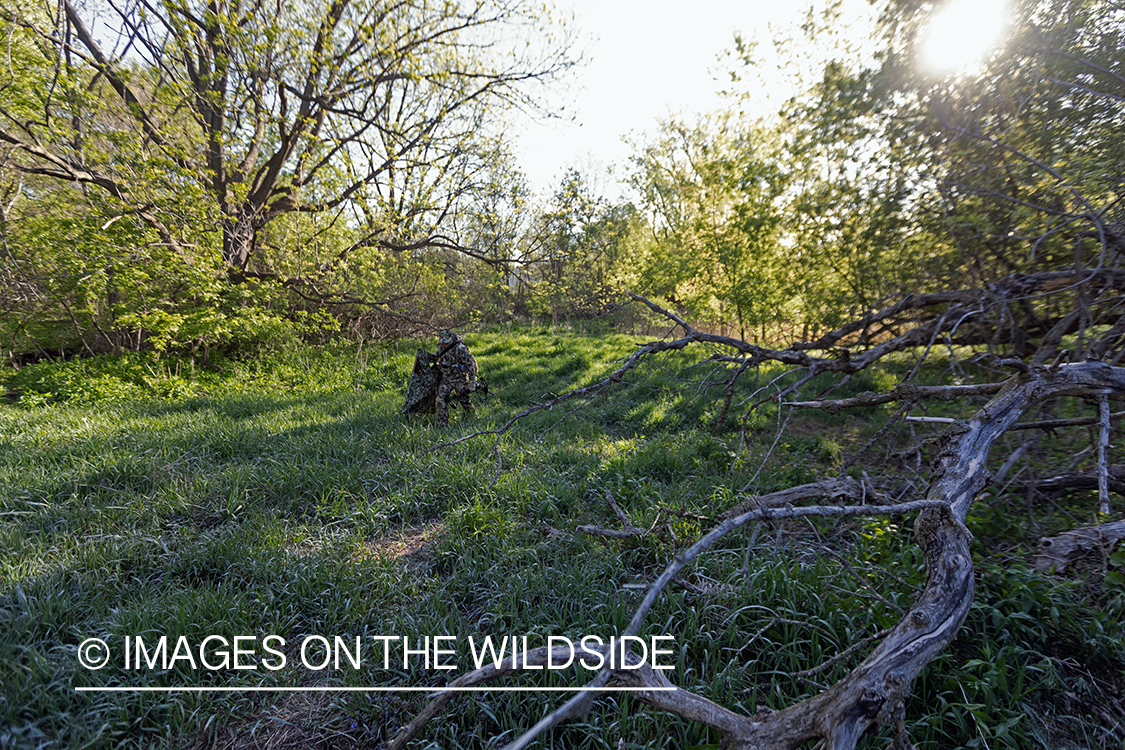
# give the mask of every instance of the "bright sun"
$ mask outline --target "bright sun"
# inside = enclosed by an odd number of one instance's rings
[[[988,51],[998,44],[1005,30],[1005,0],[952,0],[936,10],[924,35],[921,50],[921,59],[926,66],[937,73],[963,72],[977,65]]]

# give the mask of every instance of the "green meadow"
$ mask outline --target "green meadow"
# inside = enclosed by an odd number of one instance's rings
[[[425,693],[320,691],[140,692],[132,688],[438,687],[471,668],[466,639],[526,635],[534,647],[550,636],[614,635],[625,627],[649,582],[739,500],[742,487],[758,494],[864,467],[843,460],[864,446],[895,411],[894,404],[845,415],[793,415],[783,439],[774,440],[786,416],[767,403],[740,430],[714,428],[723,386],[700,387],[697,352],[674,353],[648,363],[607,395],[534,413],[498,439],[486,434],[446,448],[434,446],[498,426],[539,400],[596,382],[620,365],[639,337],[527,327],[466,336],[494,395],[470,416],[456,411],[444,430],[430,417],[403,417],[398,411],[417,343],[312,346],[208,364],[146,354],[39,363],[3,373],[8,398],[0,411],[0,748],[278,748],[381,747],[426,704]],[[906,725],[918,748],[1120,748],[1123,735],[1106,725],[1125,686],[1125,561],[1121,555],[1068,576],[1042,575],[1028,566],[1038,535],[1092,520],[1088,497],[1041,509],[1031,525],[1023,498],[996,493],[982,499],[970,520],[979,577],[975,605],[956,642],[924,671],[906,708]],[[908,519],[770,523],[730,535],[683,574],[648,615],[643,635],[671,635],[669,679],[734,710],[751,713],[815,694],[860,662],[873,636],[896,623],[926,578]],[[617,694],[599,698],[586,721],[556,728],[539,746],[573,748],[717,748],[718,735]],[[412,748],[501,747],[566,698],[560,693],[529,691],[461,695],[421,732]],[[222,661],[222,644],[248,635],[242,669],[205,667],[198,650],[167,665],[124,665],[126,639],[143,639],[149,656],[161,635],[196,646],[212,635],[211,663]],[[421,659],[383,663],[381,637],[455,637],[457,671],[426,669]],[[303,661],[298,648],[310,635],[364,644],[363,663],[319,666],[319,640]],[[643,538],[612,540],[577,532],[580,524],[620,527],[605,498],[608,491],[635,525],[655,530]],[[571,669],[506,677],[498,686],[577,686],[594,673]],[[881,369],[855,378],[836,397],[890,387],[898,374]],[[79,645],[91,637],[109,644],[110,662],[96,671],[79,665]],[[764,368],[737,393],[736,405],[782,372]],[[866,740],[866,747],[885,747],[890,734]],[[267,634],[279,653],[262,659]]]

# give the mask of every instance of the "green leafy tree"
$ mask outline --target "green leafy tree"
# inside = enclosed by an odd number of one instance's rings
[[[898,167],[896,178],[910,184],[910,229],[936,239],[923,266],[946,286],[986,286],[1014,274],[1074,273],[1068,282],[1058,282],[1055,294],[1028,293],[1001,305],[994,316],[974,319],[964,330],[968,339],[988,340],[1021,355],[1032,341],[1040,359],[1053,355],[1065,335],[1078,333],[1078,355],[1092,349],[1099,357],[1116,348],[1124,334],[1115,291],[1105,285],[1106,274],[1119,268],[1125,244],[1125,214],[1121,210],[1125,149],[1119,135],[1125,125],[1125,63],[1120,42],[1125,21],[1117,4],[1084,0],[1054,0],[1042,3],[1011,3],[1008,38],[972,71],[935,75],[919,64],[918,51],[926,30],[926,9],[917,3],[891,2],[883,18],[890,42],[881,69],[867,73],[868,116],[880,119],[884,141],[915,156]]]
[[[530,308],[534,313],[551,316],[552,321],[575,316],[586,317],[600,313],[619,299],[625,271],[627,239],[637,217],[636,209],[630,203],[612,202],[599,195],[592,181],[575,168],[565,173],[548,206],[534,216],[520,243],[518,253],[524,267],[522,278],[532,282]]]
[[[6,184],[3,226],[7,273],[20,269],[27,293],[9,300],[11,345],[16,351],[42,337],[40,348],[110,345],[168,342],[198,348],[241,336],[239,321],[265,320],[264,332],[324,305],[350,317],[377,306],[415,320],[450,308],[460,281],[441,277],[451,269],[494,278],[497,274],[460,261],[463,254],[487,264],[499,257],[499,237],[486,238],[480,207],[510,161],[498,143],[505,112],[514,107],[538,109],[543,86],[572,65],[565,29],[552,34],[533,9],[505,0],[443,5],[341,0],[321,3],[130,3],[103,8],[101,17],[68,2],[6,5],[2,16],[13,60],[0,87],[0,140]],[[91,289],[104,278],[100,304],[91,306],[76,285]],[[52,234],[44,229],[53,220],[69,230]],[[226,289],[224,278],[244,283],[243,290]]]
[[[129,207],[151,202],[111,154],[90,151],[82,124],[94,107],[107,106],[119,121],[119,134],[148,154],[167,182],[190,185],[206,200],[220,231],[223,261],[236,278],[246,275],[260,251],[259,233],[283,214],[350,211],[362,234],[356,242],[396,247],[426,243],[491,151],[479,145],[495,114],[512,104],[535,106],[533,84],[553,78],[571,65],[566,39],[544,33],[535,45],[523,44],[522,35],[541,21],[535,11],[508,0],[485,0],[472,4],[382,3],[365,0],[330,0],[320,4],[169,2],[117,5],[110,23],[123,33],[115,50],[106,49],[78,8],[66,1],[55,19],[53,4],[34,14],[16,9],[6,15],[39,38],[38,101],[20,105],[39,112],[30,120],[8,101],[0,111],[0,139],[22,154],[15,166],[27,172],[100,187]],[[85,99],[47,95],[52,78],[67,81],[66,91],[87,91]],[[138,214],[170,236],[155,210]],[[61,55],[73,63],[63,72],[55,62]],[[72,121],[60,115],[68,108],[76,115]]]
[[[1058,0],[1010,4],[1009,37],[973,70],[940,74],[930,72],[918,59],[933,8],[922,2],[889,2],[882,11],[883,48],[873,59],[841,45],[815,78],[806,77],[776,118],[789,183],[784,194],[784,232],[794,249],[799,275],[794,296],[806,334],[841,326],[905,295],[988,286],[1017,273],[1038,274],[1070,268],[1079,274],[1116,268],[1122,243],[1121,176],[1125,159],[1120,137],[1125,90],[1120,39],[1123,20],[1114,3]],[[1052,351],[1064,335],[1103,325],[1119,336],[1113,299],[1078,283],[1069,296],[1028,296],[986,314],[971,314],[957,330],[960,340],[1023,348],[1027,341],[1051,342],[1043,351]],[[820,16],[811,15],[802,29],[806,43],[828,48],[843,23],[836,8]],[[742,44],[737,52],[748,65],[754,63],[752,48]],[[1093,345],[1096,351],[1112,345],[1104,335]]]
[[[704,120],[694,128],[674,121],[665,123],[659,136],[635,157],[632,182],[651,218],[653,241],[640,273],[641,287],[699,314],[721,320],[734,320],[742,332],[775,326],[791,317],[799,284],[801,259],[782,231],[784,197],[790,178],[783,168],[776,139],[765,128],[752,127],[727,112]]]

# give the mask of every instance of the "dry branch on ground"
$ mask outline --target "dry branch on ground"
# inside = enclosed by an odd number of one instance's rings
[[[646,614],[668,584],[721,537],[740,527],[758,522],[801,517],[847,517],[918,514],[914,522],[915,541],[924,553],[928,581],[912,606],[858,667],[824,691],[779,711],[741,715],[685,690],[640,695],[643,703],[711,727],[723,736],[724,747],[735,749],[794,748],[819,737],[830,750],[849,750],[867,733],[885,725],[895,727],[897,747],[910,747],[903,728],[904,700],[919,672],[951,643],[968,613],[974,594],[974,570],[969,547],[972,536],[964,525],[971,507],[991,477],[985,463],[996,441],[1008,431],[1021,427],[1048,430],[1081,425],[1099,426],[1098,472],[1087,476],[1095,487],[1117,489],[1116,467],[1107,466],[1109,400],[1125,400],[1125,369],[1097,360],[1065,364],[1056,354],[1071,317],[1040,321],[1038,346],[1028,350],[1028,331],[1022,331],[1020,357],[991,357],[987,364],[1013,373],[998,382],[927,387],[910,381],[919,367],[890,392],[837,400],[785,401],[820,372],[851,376],[893,352],[932,345],[936,338],[997,342],[997,329],[984,325],[987,311],[1020,299],[1088,286],[1092,295],[1125,287],[1125,274],[1105,271],[1013,275],[986,289],[916,295],[813,341],[774,350],[697,330],[675,313],[635,294],[633,298],[683,329],[683,336],[642,344],[617,370],[599,383],[549,398],[519,413],[499,429],[466,436],[493,434],[498,439],[527,415],[578,398],[588,398],[609,390],[649,356],[699,345],[713,348],[711,358],[737,368],[735,376],[723,382],[729,399],[734,380],[752,366],[771,361],[790,366],[793,380],[754,404],[775,399],[781,406],[835,410],[900,401],[907,405],[929,399],[958,400],[992,397],[970,417],[950,423],[937,439],[940,451],[931,471],[926,499],[902,501],[900,494],[878,490],[879,483],[840,477],[761,496],[747,496],[696,543],[680,553],[651,587],[623,635],[639,635]],[[563,721],[586,715],[598,689],[609,684],[651,686],[641,676],[605,669],[586,686],[594,690],[574,696],[507,747],[518,750]],[[1042,407],[1064,397],[1078,397],[1099,406],[1096,419],[1042,419]],[[580,529],[603,536],[637,536],[648,533],[632,524],[609,497],[624,530]],[[1088,351],[1119,357],[1113,326],[1091,345]],[[974,333],[959,328],[969,316],[979,319]],[[1036,440],[1025,440],[1014,456],[1017,461]],[[431,717],[437,711],[436,700],[423,714]],[[1016,424],[1025,414],[1035,418],[1031,423]],[[476,677],[484,681],[501,675],[492,673]]]
[[[1125,369],[1095,362],[1050,367],[1034,367],[1008,379],[985,407],[947,432],[926,500],[886,505],[792,504],[814,498],[827,498],[830,503],[869,494],[863,483],[842,478],[751,499],[749,511],[727,518],[686,551],[681,552],[648,593],[623,635],[638,635],[646,613],[671,580],[718,539],[736,528],[759,521],[804,516],[850,516],[919,513],[914,525],[916,541],[924,553],[928,570],[926,588],[898,624],[859,666],[827,690],[778,712],[742,716],[687,691],[640,695],[642,702],[711,727],[722,734],[729,748],[792,748],[819,737],[833,750],[851,749],[866,732],[888,723],[901,728],[904,700],[920,670],[952,641],[967,614],[973,598],[974,580],[969,534],[964,524],[970,508],[990,477],[984,463],[994,442],[1030,407],[1043,399],[1066,395],[1097,399],[1104,395],[1125,398]],[[585,713],[596,694],[585,693],[573,698],[511,745],[510,750],[521,748],[552,726]],[[605,670],[589,685],[596,689],[616,679],[618,684],[647,685],[640,676]],[[430,715],[439,708],[432,704],[425,714]],[[478,675],[483,681],[498,674]],[[636,528],[624,518],[627,529]]]
[[[1125,520],[1096,526],[1077,529],[1052,537],[1045,537],[1040,540],[1034,560],[1034,567],[1043,572],[1053,571],[1061,574],[1075,560],[1098,550],[1107,553],[1119,542],[1125,538]]]

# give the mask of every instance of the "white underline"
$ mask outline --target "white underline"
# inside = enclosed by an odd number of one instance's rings
[[[246,687],[219,687],[188,686],[184,687],[75,687],[75,692],[197,692],[201,693],[212,692],[232,693],[239,692],[424,692],[431,693],[454,692],[653,692],[678,690],[675,686],[667,687],[506,687],[468,686],[433,687],[283,687],[254,686]]]

